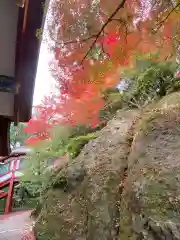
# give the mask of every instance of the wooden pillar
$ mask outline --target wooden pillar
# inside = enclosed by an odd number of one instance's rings
[[[11,213],[12,207],[13,196],[14,190],[14,181],[15,175],[15,171],[13,168],[12,175],[12,176],[10,180],[9,186],[8,193],[6,201],[5,211],[4,214],[9,214],[10,211]]]
[[[5,209],[4,214],[9,214],[10,211],[11,213],[12,209],[13,200],[14,188],[15,172],[16,171],[17,161],[14,161],[12,172],[11,178],[9,182],[8,194],[7,196]]]
[[[6,118],[2,116],[0,116],[0,156],[7,156],[10,152],[10,123],[11,123],[10,119]]]

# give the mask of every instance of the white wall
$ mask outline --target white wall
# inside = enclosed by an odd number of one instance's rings
[[[6,116],[10,116],[9,117],[13,116],[14,110],[14,97],[13,93],[4,92],[0,92],[0,115]]]
[[[0,0],[0,75],[12,76],[13,78],[14,74],[15,57],[16,39],[17,28],[18,16],[18,8],[16,5],[16,1],[14,0]]]

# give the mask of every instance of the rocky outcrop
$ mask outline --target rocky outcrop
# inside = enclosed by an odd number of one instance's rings
[[[121,231],[120,235],[120,239],[146,239],[161,240],[180,239],[180,155],[180,108],[179,104],[180,96],[176,94],[172,94],[171,96],[165,97],[162,101],[157,104],[158,108],[154,108],[151,112],[146,113],[136,126],[136,133],[134,137],[131,149],[131,152],[128,158],[128,176],[124,185],[120,210],[121,211],[120,226]]]
[[[143,239],[154,240],[176,240],[180,239],[180,127],[180,110],[179,105],[180,99],[179,92],[166,97],[161,101],[142,112],[134,110],[124,111],[119,111],[114,119],[109,122],[106,127],[99,132],[99,137],[89,142],[84,148],[81,153],[74,161],[60,170],[53,181],[52,188],[45,194],[41,210],[36,223],[36,229],[39,234],[39,239],[68,240],[139,240]]]
[[[124,112],[120,111],[113,120],[109,122],[107,126],[100,132],[98,138],[89,142],[74,162],[65,168],[59,173],[54,182],[53,187],[47,194],[41,214],[43,213],[37,224],[38,231],[42,232],[45,228],[44,239],[48,239],[47,235],[51,237],[50,239],[69,239],[93,240],[117,239],[119,232],[119,199],[122,190],[120,184],[124,176],[125,169],[127,168],[127,157],[129,153],[132,139],[131,133],[133,124],[138,115],[138,111],[130,111]],[[47,205],[47,203],[52,205]]]

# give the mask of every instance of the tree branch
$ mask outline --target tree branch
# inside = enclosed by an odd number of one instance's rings
[[[174,6],[164,19],[158,23],[156,30],[155,29],[154,33],[158,33],[156,32],[161,28],[164,23],[175,10],[180,6],[180,1],[177,5],[176,3],[176,6]]]
[[[98,39],[102,32],[103,33],[105,34],[104,29],[111,21],[116,21],[120,23],[125,24],[125,22],[121,19],[112,18],[116,15],[117,11],[117,8],[114,13],[113,11],[113,16],[111,15],[101,29],[97,34],[94,34],[86,38],[82,39],[76,39],[68,41],[63,42],[65,41],[60,42],[56,40],[53,37],[53,41],[54,41],[59,44],[62,45],[76,44],[86,42],[90,40],[98,38],[96,39]],[[125,0],[124,1],[125,3]]]
[[[60,42],[57,41],[57,40],[54,39],[52,40],[59,44],[61,45],[65,45],[74,44],[82,43],[86,42],[95,38],[97,38],[98,34],[94,34],[86,38],[82,39],[78,39],[62,42],[64,41]],[[120,23],[126,24],[120,19],[115,19],[113,18],[109,20],[109,22],[112,21],[118,21]],[[105,34],[104,30],[101,32]]]
[[[83,39],[78,39],[62,42],[64,41],[61,42],[56,41],[58,40],[54,40],[55,42],[61,45],[76,44],[86,42],[95,38],[96,38],[97,34],[95,34],[93,35]]]
[[[123,8],[126,1],[127,0],[122,0],[122,1],[115,10],[110,16],[107,20],[103,25],[99,32],[97,34],[95,38],[95,39],[87,52],[83,58],[81,62],[82,65],[83,63],[83,62],[92,50],[98,39],[103,32],[106,27],[111,21],[121,8]]]

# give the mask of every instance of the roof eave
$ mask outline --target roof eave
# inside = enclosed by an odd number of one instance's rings
[[[19,9],[18,31],[17,38],[16,56],[15,67],[16,90],[15,94],[14,109],[14,116],[13,120],[15,123],[20,122],[27,122],[31,117],[33,97],[36,74],[39,56],[39,52],[41,40],[36,35],[37,29],[43,29],[45,20],[44,8],[43,5],[47,1],[43,0],[39,0],[33,1],[26,0],[25,7]]]

